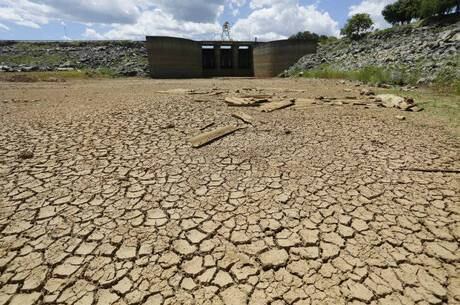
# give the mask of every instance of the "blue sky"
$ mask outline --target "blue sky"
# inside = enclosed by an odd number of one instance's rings
[[[307,30],[320,34],[337,35],[348,17],[354,13],[363,12],[369,13],[379,28],[387,26],[380,14],[383,7],[395,0],[0,0],[0,39],[28,40],[135,39],[141,40],[147,35],[159,35],[176,36],[197,39],[218,39],[222,24],[228,20],[232,25],[232,35],[234,39],[261,40],[283,39],[296,32]]]

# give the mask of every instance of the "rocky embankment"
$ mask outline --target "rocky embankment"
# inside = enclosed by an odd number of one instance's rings
[[[303,70],[313,69],[326,66],[339,71],[352,71],[367,67],[381,67],[396,72],[403,72],[415,77],[418,83],[431,83],[439,77],[444,77],[448,74],[460,79],[459,55],[460,43],[460,19],[456,23],[445,25],[434,25],[419,27],[414,25],[398,26],[393,28],[372,33],[366,37],[356,41],[351,41],[347,39],[341,39],[333,43],[320,45],[317,53],[308,55],[299,60],[299,62],[289,69],[288,74],[293,75]]]
[[[115,75],[124,76],[143,76],[148,73],[147,54],[145,47],[145,43],[140,41],[89,41],[67,42],[30,42],[8,41],[0,41],[0,72],[19,72],[44,71],[98,70]]]

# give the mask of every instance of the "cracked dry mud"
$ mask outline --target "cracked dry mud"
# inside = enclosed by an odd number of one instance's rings
[[[403,172],[401,166],[460,169],[459,139],[452,136],[442,123],[424,113],[407,114],[407,121],[396,120],[397,111],[390,109],[319,105],[299,105],[270,113],[263,113],[251,108],[238,109],[254,117],[253,125],[199,149],[193,149],[187,140],[209,124],[219,127],[238,123],[223,100],[226,95],[197,95],[156,93],[173,88],[230,89],[229,94],[246,87],[267,89],[260,92],[292,98],[341,95],[348,86],[331,81],[299,80],[195,80],[191,81],[119,80],[46,84],[0,84],[0,99],[40,100],[33,103],[3,103],[0,112],[0,304],[22,305],[37,304],[113,305],[118,304],[273,304],[460,304],[459,205],[459,174]],[[32,152],[30,158],[22,159],[17,156],[24,150]],[[306,90],[286,91],[282,88]]]

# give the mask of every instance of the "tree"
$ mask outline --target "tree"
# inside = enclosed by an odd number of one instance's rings
[[[438,5],[437,0],[421,0],[421,1],[418,14],[421,18],[425,18],[430,17],[436,15],[436,13],[438,10]]]
[[[402,24],[409,23],[414,19],[421,18],[426,18],[437,15],[442,16],[454,11],[460,12],[460,0],[398,0],[392,4],[386,6],[382,12],[382,14],[386,21],[394,25],[400,23]]]
[[[344,27],[341,31],[341,34],[353,39],[358,38],[373,29],[373,24],[374,24],[369,14],[361,13],[363,14],[357,14],[352,16],[347,22]]]
[[[453,8],[456,7],[457,12],[459,8],[459,4],[460,4],[458,0],[437,0],[438,4],[437,10],[437,14],[442,15],[448,14],[455,9]]]
[[[406,23],[410,23],[414,19],[419,18],[419,9],[421,0],[399,0],[394,3],[386,6],[382,12],[382,14],[386,21],[394,25],[399,23],[403,24]],[[434,0],[432,1],[438,1]]]
[[[382,12],[382,14],[385,20],[389,23],[393,25],[400,23],[402,23],[404,18],[403,17],[402,12],[401,14],[400,2],[395,2],[395,3],[387,5]]]
[[[290,40],[310,40],[317,41],[321,38],[320,37],[318,34],[310,32],[311,31],[306,31],[302,32],[299,32],[296,34],[289,37]]]
[[[419,18],[419,13],[418,15],[421,0],[399,0],[401,3],[401,8],[402,12],[401,13],[403,17],[404,21],[404,22],[409,23],[414,19]]]
[[[437,15],[441,16],[449,13],[455,10],[457,13],[460,12],[460,0],[420,0],[419,15],[421,18],[425,18]]]

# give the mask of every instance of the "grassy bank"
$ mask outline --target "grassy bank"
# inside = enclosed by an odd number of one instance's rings
[[[392,93],[403,96],[409,96],[415,99],[418,105],[425,109],[425,114],[436,117],[443,121],[451,129],[456,136],[460,137],[460,78],[458,78],[458,72],[452,68],[448,68],[428,87],[422,87],[416,90],[408,92],[404,91],[400,88],[390,89],[382,89],[379,93]],[[377,67],[366,67],[359,70],[351,71],[341,71],[334,69],[329,66],[324,65],[319,68],[305,71],[298,71],[295,75],[299,75],[300,72],[302,76],[307,78],[338,79],[344,79],[362,82],[373,85],[385,84],[396,85],[415,85],[420,75],[416,73],[408,73],[403,69],[394,69],[390,70]]]
[[[109,69],[99,69],[97,70],[82,70],[66,71],[44,72],[29,72],[25,73],[21,72],[13,73],[8,72],[0,73],[0,81],[13,82],[56,82],[69,80],[86,79],[116,78],[115,72]]]
[[[399,89],[383,90],[377,93],[391,93],[403,96],[409,96],[417,102],[417,105],[423,108],[425,113],[439,118],[447,124],[450,128],[454,130],[455,134],[460,137],[460,96],[455,94],[451,94],[427,88],[420,89],[408,92],[403,92]]]
[[[302,75],[302,77],[311,78],[338,79],[345,79],[364,82],[365,83],[375,85],[383,84],[398,85],[415,85],[420,78],[420,73],[416,72],[409,72],[403,68],[396,68],[386,69],[379,67],[368,66],[358,70],[348,71],[343,71],[335,69],[327,65],[324,65],[319,68],[301,71],[296,71],[294,75]],[[457,74],[456,67],[452,67],[450,68],[446,68],[434,82],[431,86],[434,90],[451,93],[450,94],[460,95],[460,79]]]
[[[442,122],[448,127],[455,136],[460,138],[460,96],[456,94],[451,94],[427,88],[424,88],[408,92],[403,92],[399,89],[394,89],[378,91],[377,93],[391,93],[403,96],[408,96],[414,99],[418,103],[416,104],[424,109],[423,114],[433,117]]]

